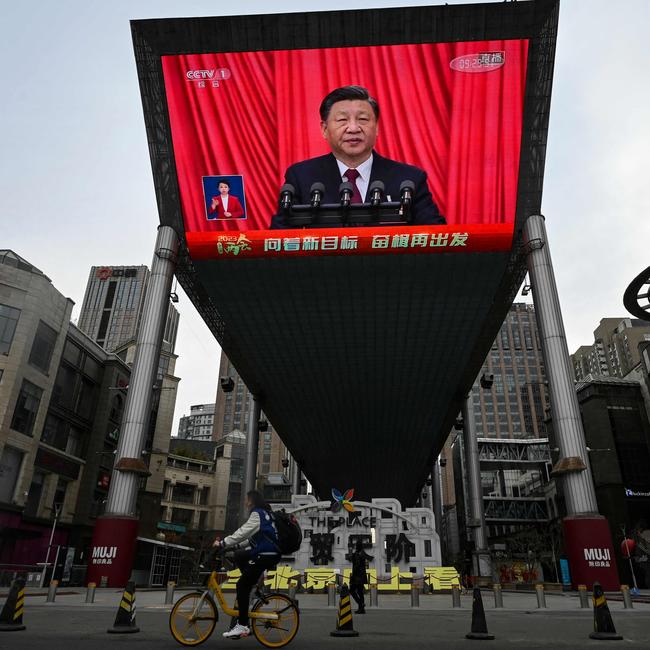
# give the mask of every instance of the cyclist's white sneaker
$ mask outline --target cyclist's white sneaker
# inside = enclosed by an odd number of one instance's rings
[[[223,633],[223,637],[232,639],[236,639],[248,637],[250,634],[250,628],[237,623],[230,631]]]

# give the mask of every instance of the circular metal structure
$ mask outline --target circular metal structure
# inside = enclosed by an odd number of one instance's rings
[[[646,321],[650,321],[650,266],[634,278],[625,291],[623,300],[625,308],[635,317]]]

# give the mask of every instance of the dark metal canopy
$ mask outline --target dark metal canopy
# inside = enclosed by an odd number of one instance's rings
[[[557,22],[558,0],[539,1],[256,16],[134,21],[132,30],[161,223],[174,227],[182,240],[178,279],[250,389],[261,398],[263,409],[321,497],[326,498],[331,488],[355,488],[355,499],[394,495],[406,506],[414,502],[513,299],[524,273],[521,228],[526,217],[540,210],[543,172]],[[185,243],[160,57],[170,54],[502,39],[530,38],[514,244],[511,253],[482,253],[217,260],[191,261]]]

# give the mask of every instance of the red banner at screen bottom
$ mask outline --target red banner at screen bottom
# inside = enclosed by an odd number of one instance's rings
[[[212,232],[186,232],[186,238],[192,259],[247,258],[271,257],[388,254],[419,254],[475,252],[500,252],[510,250],[514,231],[514,224],[463,224],[465,225],[361,227],[279,230]]]

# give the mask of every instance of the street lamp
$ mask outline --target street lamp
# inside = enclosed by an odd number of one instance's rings
[[[45,580],[49,559],[51,549],[54,535],[59,516],[61,512],[62,508],[62,504],[58,503],[54,503],[53,505],[55,513],[49,541],[46,555],[45,564],[41,576],[40,587],[43,588]]]

